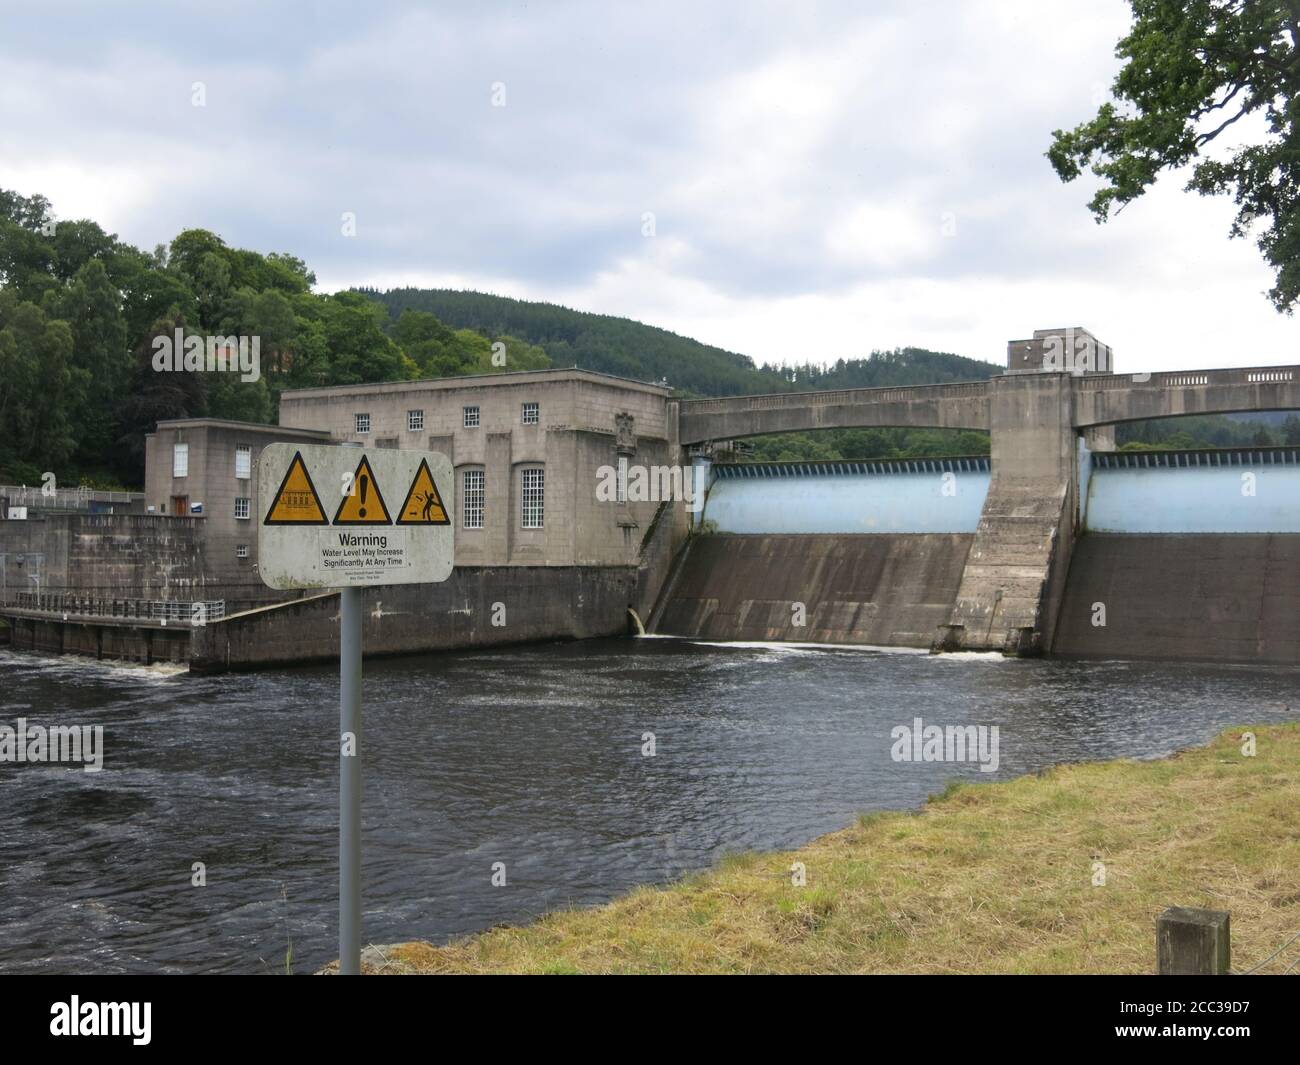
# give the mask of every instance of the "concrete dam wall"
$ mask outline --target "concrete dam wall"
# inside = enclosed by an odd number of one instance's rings
[[[1300,664],[1300,615],[1295,608],[1296,589],[1300,588],[1300,534],[1118,534],[1090,533],[1077,539],[1052,650],[1070,656],[1192,658]]]
[[[653,632],[717,640],[777,640],[930,648],[938,627],[948,620],[973,538],[971,533],[940,534],[736,535],[703,535],[692,538],[669,582],[651,628]]]

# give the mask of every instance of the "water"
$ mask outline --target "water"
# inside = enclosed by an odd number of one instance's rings
[[[1300,669],[1179,663],[1032,661],[780,645],[722,645],[653,638],[536,646],[367,662],[365,690],[364,939],[377,944],[421,937],[436,942],[559,907],[602,902],[631,887],[706,867],[731,850],[787,848],[846,825],[862,810],[915,807],[951,779],[1002,779],[1063,761],[1158,756],[1205,740],[1225,726],[1300,718]],[[291,943],[294,971],[309,972],[337,955],[337,676],[323,667],[201,679],[170,668],[117,666],[0,652],[0,722],[104,725],[105,770],[92,774],[70,766],[0,763],[0,971],[281,972]],[[894,762],[890,730],[918,716],[927,723],[999,725],[1000,769],[983,774],[976,764]],[[195,861],[206,864],[206,887],[190,884]],[[496,862],[505,863],[506,887],[490,883]],[[656,755],[643,757],[644,733],[654,733]]]

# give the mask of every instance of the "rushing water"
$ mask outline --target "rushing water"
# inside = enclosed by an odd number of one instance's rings
[[[729,850],[786,848],[848,824],[859,810],[914,807],[952,778],[996,780],[1064,761],[1162,755],[1233,725],[1300,717],[1300,669],[1184,663],[1029,661],[777,645],[725,645],[646,639],[592,641],[368,662],[364,698],[364,940],[375,944],[419,937],[435,941],[560,907],[601,902],[629,888],[707,866]],[[337,675],[320,667],[201,679],[173,669],[117,666],[0,652],[0,724],[103,725],[104,769],[96,774],[66,765],[0,763],[0,971],[283,971],[290,943],[295,971],[310,971],[337,955]],[[890,730],[920,716],[927,724],[999,726],[999,769],[985,774],[976,763],[894,762]],[[190,883],[195,862],[206,866],[206,887]],[[496,862],[505,863],[506,886],[491,884]],[[644,733],[654,733],[655,755],[643,756]]]

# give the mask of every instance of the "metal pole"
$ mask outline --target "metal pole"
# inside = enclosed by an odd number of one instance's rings
[[[360,975],[361,904],[360,899],[361,838],[361,700],[362,666],[361,588],[345,586],[340,593],[340,815],[339,830],[340,852],[339,893],[339,973],[345,975]]]

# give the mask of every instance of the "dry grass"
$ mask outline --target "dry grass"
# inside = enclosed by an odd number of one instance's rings
[[[554,913],[525,927],[498,928],[439,948],[420,941],[382,949],[383,962],[367,971],[414,973],[1146,973],[1154,967],[1154,917],[1169,904],[1224,909],[1232,914],[1233,968],[1246,968],[1263,959],[1300,926],[1300,725],[1255,728],[1258,756],[1243,757],[1238,727],[1208,745],[1156,762],[1121,761],[1065,766],[1004,783],[956,786],[918,812],[865,816],[855,825],[792,852],[740,855],[703,874],[660,888],[643,887],[603,907]],[[789,870],[796,860],[807,866],[807,886],[793,887]],[[1278,972],[1300,956],[1299,941],[1268,969]],[[1106,863],[1106,886],[1092,886],[1094,860]]]

